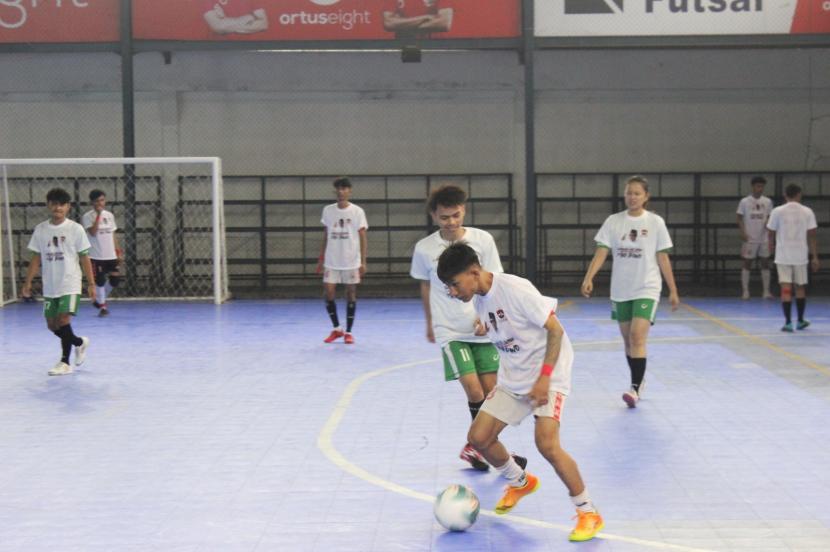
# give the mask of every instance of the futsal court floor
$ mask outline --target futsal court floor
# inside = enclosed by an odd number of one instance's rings
[[[420,300],[359,300],[354,345],[322,343],[331,328],[322,300],[233,301],[226,304],[113,302],[109,318],[99,319],[87,303],[73,323],[76,333],[92,338],[86,362],[73,376],[49,377],[45,374],[57,360],[58,340],[45,329],[40,304],[13,304],[0,311],[0,552],[240,551],[699,551],[830,551],[830,300],[810,298],[807,308],[812,327],[793,334],[781,333],[782,317],[778,301],[692,298],[674,314],[664,302],[650,337],[647,387],[639,407],[629,411],[620,399],[629,377],[616,324],[610,320],[608,300],[565,299],[558,314],[576,349],[572,394],[565,403],[562,442],[577,462],[607,526],[597,539],[579,545],[566,541],[574,513],[565,488],[534,448],[532,420],[503,432],[508,448],[529,458],[529,470],[541,477],[541,488],[504,517],[491,513],[504,485],[495,473],[472,472],[458,457],[470,419],[460,385],[444,382],[438,347],[426,342]],[[432,518],[432,497],[451,482],[469,485],[481,498],[482,512],[476,524],[465,533],[447,533]]]

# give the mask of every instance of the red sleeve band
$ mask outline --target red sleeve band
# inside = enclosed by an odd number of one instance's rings
[[[541,373],[544,376],[551,376],[554,370],[554,366],[549,364],[543,364],[542,368]]]

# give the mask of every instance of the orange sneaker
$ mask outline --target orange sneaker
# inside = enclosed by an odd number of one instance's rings
[[[345,333],[344,340],[345,344],[354,344],[355,340],[351,333]]]
[[[577,510],[577,523],[575,527],[569,535],[569,540],[575,542],[587,541],[593,539],[596,535],[604,526],[604,520],[598,512],[584,512]]]
[[[521,498],[534,492],[539,489],[540,483],[538,478],[530,473],[526,473],[526,482],[524,486],[520,487],[515,487],[508,485],[505,489],[505,493],[496,506],[494,511],[498,514],[506,514],[515,506]]]
[[[324,343],[331,343],[337,339],[344,336],[345,335],[343,331],[337,329],[332,331],[328,337],[324,339]]]

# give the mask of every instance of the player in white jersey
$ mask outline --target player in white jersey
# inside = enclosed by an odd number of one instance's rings
[[[631,375],[631,388],[622,395],[623,400],[631,408],[635,407],[643,391],[643,382],[646,370],[646,343],[650,327],[654,322],[662,288],[661,273],[668,287],[672,310],[676,310],[680,302],[668,253],[673,245],[662,217],[645,210],[649,197],[647,180],[641,176],[633,176],[626,181],[625,194],[626,210],[608,217],[595,237],[597,247],[582,284],[581,293],[589,298],[593,291],[593,279],[607,258],[609,251],[613,253],[611,285],[612,319],[617,320],[625,346],[625,352]]]
[[[82,225],[86,229],[91,246],[89,257],[90,257],[95,275],[96,295],[92,305],[99,309],[99,316],[107,316],[109,312],[107,302],[107,297],[113,288],[117,287],[121,279],[120,264],[123,260],[123,254],[118,245],[116,234],[117,226],[113,213],[105,209],[106,203],[106,197],[103,191],[96,189],[89,192],[89,198],[93,209],[85,213],[82,218]]]
[[[806,305],[806,286],[808,282],[808,263],[813,273],[819,270],[819,261],[817,239],[817,224],[814,212],[809,208],[801,204],[802,190],[799,185],[792,183],[785,188],[786,203],[772,210],[767,226],[769,233],[770,249],[775,251],[775,260],[781,292],[782,307],[785,315],[785,324],[781,329],[786,332],[793,332],[791,317],[792,295],[792,287],[795,286],[796,301],[798,318],[797,329],[802,330],[808,327],[810,323],[804,317]]]
[[[477,315],[476,334],[486,336],[502,351],[497,385],[488,396],[469,430],[468,441],[510,482],[494,510],[500,515],[509,512],[520,499],[538,489],[539,479],[526,471],[512,458],[498,438],[507,425],[517,425],[531,414],[536,419],[535,440],[539,451],[550,464],[567,488],[571,499],[577,509],[578,521],[570,536],[571,541],[591,540],[603,526],[603,521],[593,504],[575,461],[562,447],[560,441],[560,423],[565,399],[570,391],[573,350],[569,340],[555,313],[557,300],[543,296],[528,280],[512,275],[489,272],[482,267],[474,249],[461,242],[449,246],[439,257],[437,271],[440,279],[448,286],[451,296],[465,302],[473,302]]]
[[[23,298],[32,298],[32,282],[42,264],[42,278],[45,316],[48,328],[61,340],[61,359],[48,373],[53,376],[70,374],[72,370],[69,361],[72,347],[75,346],[75,365],[82,365],[90,339],[74,335],[70,320],[77,312],[82,290],[81,267],[87,279],[89,297],[94,300],[95,294],[94,276],[88,254],[90,245],[83,227],[74,221],[66,219],[71,206],[71,196],[62,188],[54,188],[47,193],[46,199],[51,218],[37,225],[27,247],[32,253],[22,290]]]
[[[438,257],[452,243],[462,241],[475,250],[483,267],[492,272],[503,272],[498,250],[492,236],[484,230],[464,226],[466,192],[457,186],[447,185],[436,189],[430,194],[427,204],[432,220],[439,230],[417,242],[412,259],[410,275],[420,281],[420,292],[426,320],[426,339],[432,343],[437,342],[441,347],[446,381],[458,380],[464,390],[471,416],[475,419],[486,395],[495,387],[500,355],[488,338],[475,335],[474,323],[477,318],[472,304],[457,301],[451,298],[445,285],[437,276]],[[467,442],[460,453],[460,458],[468,462],[475,470],[486,471],[490,468],[484,458]],[[526,463],[526,459],[518,457],[520,463]]]
[[[366,271],[367,255],[367,235],[368,223],[363,209],[349,201],[352,193],[352,184],[348,178],[342,177],[333,181],[337,203],[326,206],[323,210],[321,223],[326,227],[317,269],[318,273],[322,271],[326,308],[334,328],[324,342],[329,344],[343,336],[345,344],[354,344],[354,338],[351,332],[356,312],[356,287],[360,282]],[[340,327],[335,300],[337,284],[345,284],[347,301],[347,323],[345,331]]]
[[[750,295],[749,291],[750,273],[753,259],[758,258],[761,272],[763,289],[763,298],[768,299],[772,298],[770,291],[769,248],[766,227],[767,220],[773,207],[772,200],[762,194],[767,180],[761,176],[754,176],[751,181],[752,193],[741,199],[737,209],[737,225],[739,229],[742,241],[741,256],[743,260],[743,265],[741,273],[742,293],[742,299],[749,299]]]

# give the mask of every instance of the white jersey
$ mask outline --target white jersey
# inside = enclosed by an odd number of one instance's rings
[[[465,303],[450,297],[447,286],[437,277],[438,258],[452,242],[444,240],[438,231],[417,242],[412,260],[410,275],[416,279],[430,281],[430,310],[432,318],[432,325],[436,340],[442,347],[452,341],[477,342],[489,342],[487,336],[474,336],[475,309],[471,303]],[[481,265],[486,270],[492,272],[503,272],[502,266],[497,248],[493,238],[488,232],[473,227],[464,227],[465,232],[460,241],[465,243],[475,250]]]
[[[611,300],[618,302],[640,299],[648,299],[659,300],[662,287],[662,280],[657,259],[657,253],[671,249],[673,245],[664,221],[659,215],[646,211],[638,217],[631,217],[626,210],[607,217],[594,239],[598,245],[610,249],[613,257],[611,284]]]
[[[775,256],[775,263],[787,265],[802,265],[809,263],[809,255],[807,237],[807,231],[817,228],[817,224],[814,212],[809,208],[799,203],[791,201],[772,210],[767,226],[769,230],[776,231]]]
[[[88,253],[91,246],[86,233],[81,225],[71,220],[67,219],[56,227],[49,221],[42,222],[36,226],[27,248],[40,255],[43,287],[43,297],[52,298],[73,294],[77,295],[81,293],[82,272],[79,264],[79,255]]]
[[[369,228],[363,208],[351,203],[344,209],[339,209],[336,203],[326,206],[323,210],[321,222],[327,229],[327,238],[324,261],[324,268],[339,270],[350,270],[359,268],[361,263],[359,230]]]
[[[479,319],[488,326],[488,337],[500,351],[500,365],[498,373],[498,385],[508,391],[520,395],[528,394],[539,377],[545,357],[548,333],[544,326],[551,314],[556,313],[557,299],[543,296],[528,280],[514,275],[494,273],[492,287],[485,296],[475,295],[473,300]],[[566,395],[570,392],[573,351],[569,338],[566,333],[562,339],[560,352],[551,378],[550,389]]]
[[[767,241],[766,222],[773,208],[773,204],[771,199],[765,196],[756,199],[753,195],[749,195],[741,199],[737,210],[737,214],[742,216],[745,230],[749,243],[764,243]]]
[[[114,234],[117,229],[115,219],[112,213],[106,210],[102,211],[96,235],[89,234],[89,229],[94,225],[97,215],[96,210],[91,210],[84,214],[82,218],[82,225],[87,230],[89,240],[91,245],[90,254],[90,259],[101,260],[113,260],[117,259],[117,255],[114,240]]]

